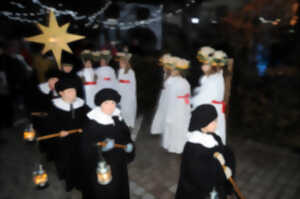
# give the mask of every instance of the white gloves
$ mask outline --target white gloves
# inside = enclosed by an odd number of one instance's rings
[[[217,152],[214,153],[214,158],[216,158],[222,166],[227,180],[228,179],[231,177],[232,177],[232,171],[229,167],[225,166],[225,161],[224,157],[221,153]]]
[[[115,143],[114,139],[106,138],[105,141],[106,145],[102,147],[102,151],[105,152],[112,150],[114,147]]]
[[[224,172],[227,180],[228,179],[231,177],[232,177],[232,171],[229,167],[225,166],[224,168]]]
[[[224,157],[221,153],[217,152],[215,152],[214,155],[215,158],[219,161],[222,166],[225,165],[225,161]]]
[[[133,144],[132,143],[128,143],[126,146],[126,148],[124,148],[124,151],[127,153],[131,153],[133,150]]]

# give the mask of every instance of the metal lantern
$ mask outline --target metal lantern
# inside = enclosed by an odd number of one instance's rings
[[[48,180],[48,176],[45,170],[44,170],[42,165],[40,163],[38,169],[38,170],[33,172],[33,180],[34,184],[38,187],[45,187],[47,184]]]
[[[111,169],[110,165],[109,165],[103,160],[101,160],[98,164],[97,169],[97,173],[96,171],[97,175],[98,183],[102,185],[106,185],[110,183],[112,180],[112,176]]]
[[[31,142],[34,141],[35,137],[36,134],[34,128],[33,130],[33,126],[31,123],[26,129],[25,127],[24,134],[24,140]]]

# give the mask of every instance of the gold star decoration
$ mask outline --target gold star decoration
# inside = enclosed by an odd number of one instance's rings
[[[70,53],[72,53],[72,51],[68,45],[69,42],[71,42],[85,38],[85,36],[77,35],[68,33],[67,30],[70,24],[70,23],[64,24],[66,25],[59,26],[56,20],[56,18],[53,12],[54,11],[50,11],[49,20],[49,26],[47,27],[41,24],[37,24],[38,28],[41,30],[42,34],[35,36],[25,38],[25,40],[33,42],[41,43],[45,45],[42,51],[42,55],[46,53],[50,50],[53,52],[55,59],[59,68],[61,68],[61,58],[62,50],[64,50]]]

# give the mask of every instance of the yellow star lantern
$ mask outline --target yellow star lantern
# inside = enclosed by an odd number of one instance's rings
[[[72,34],[67,33],[67,30],[70,24],[70,23],[65,24],[60,27],[57,22],[54,14],[53,11],[50,11],[49,20],[49,27],[39,24],[37,24],[38,28],[42,31],[42,34],[35,36],[25,38],[25,40],[33,42],[41,43],[45,45],[43,51],[42,49],[42,54],[43,54],[47,53],[50,49],[52,51],[56,60],[58,67],[61,68],[61,58],[62,50],[64,50],[70,53],[72,53],[72,51],[68,45],[69,42],[71,42],[85,38],[85,36],[78,35]]]

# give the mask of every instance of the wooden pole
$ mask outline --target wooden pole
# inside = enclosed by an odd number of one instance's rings
[[[116,148],[121,148],[125,149],[126,147],[126,145],[116,144],[113,146]],[[98,142],[97,145],[100,146],[106,146],[107,143],[105,142]]]
[[[229,180],[233,187],[235,191],[240,199],[245,199],[245,198],[242,194],[236,183],[231,176],[228,180]]]
[[[33,116],[37,116],[41,117],[46,116],[49,114],[45,112],[31,112],[32,117]]]
[[[59,137],[60,135],[60,133],[54,133],[56,134],[52,134],[44,136],[37,137],[37,141],[45,140],[50,139],[55,137]],[[82,129],[75,129],[73,130],[68,130],[66,131],[70,134],[78,133],[82,133]]]
[[[234,189],[234,190],[237,194],[240,199],[245,199],[245,198],[238,187],[236,183],[231,176],[228,180],[232,185]],[[225,174],[225,170],[226,166],[225,165],[221,165],[223,169],[223,170]],[[214,158],[215,158],[217,159],[215,154],[214,153]]]

